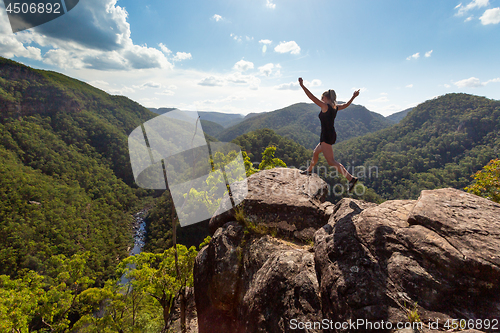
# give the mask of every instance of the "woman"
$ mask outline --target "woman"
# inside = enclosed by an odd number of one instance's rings
[[[336,140],[336,134],[334,126],[334,121],[338,111],[347,108],[359,94],[359,90],[355,91],[351,99],[347,103],[338,105],[336,101],[336,94],[334,90],[325,91],[322,96],[321,100],[317,99],[303,84],[302,78],[298,79],[300,85],[308,97],[322,109],[319,116],[321,123],[321,131],[320,142],[314,150],[311,163],[307,170],[303,171],[302,174],[309,174],[317,163],[320,153],[323,153],[329,165],[334,167],[339,172],[346,177],[349,182],[349,192],[353,189],[358,179],[350,174],[343,165],[335,161],[332,146]]]

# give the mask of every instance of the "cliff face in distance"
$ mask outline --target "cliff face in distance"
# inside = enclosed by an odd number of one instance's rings
[[[359,319],[369,322],[407,322],[418,317],[424,325],[424,332],[445,331],[451,319],[490,319],[489,330],[484,325],[481,331],[494,332],[491,319],[500,317],[500,205],[463,191],[447,188],[422,192],[418,200],[390,200],[379,205],[347,198],[334,205],[322,201],[327,184],[314,175],[308,177],[288,169],[271,169],[252,175],[248,180],[249,194],[243,205],[245,219],[240,212],[230,212],[210,221],[214,237],[209,245],[201,250],[196,260],[194,273],[195,295],[198,316],[199,332],[336,332],[335,327],[325,326],[298,330],[298,322],[355,322]],[[361,326],[351,332],[371,332],[396,331],[396,326],[384,330]]]

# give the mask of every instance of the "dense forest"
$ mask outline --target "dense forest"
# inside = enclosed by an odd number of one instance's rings
[[[143,200],[148,200],[149,192],[135,188],[127,148],[127,136],[134,128],[155,115],[135,102],[121,96],[111,96],[84,83],[54,72],[35,70],[15,62],[0,58],[0,164],[2,176],[0,180],[0,228],[3,236],[0,241],[0,273],[15,276],[20,269],[27,268],[41,272],[45,270],[45,263],[50,256],[62,254],[68,256],[89,250],[93,259],[89,261],[96,275],[96,282],[100,283],[113,274],[116,264],[128,255],[127,249],[132,244],[131,221],[131,212],[141,208]]]
[[[366,184],[385,199],[396,199],[417,198],[421,190],[448,187],[461,189],[470,184],[472,175],[483,167],[492,159],[498,158],[500,154],[500,101],[464,94],[449,94],[425,102],[417,106],[403,119],[397,124],[389,128],[341,143],[335,146],[334,151],[338,160],[355,167]],[[370,169],[379,171],[369,177],[365,171]]]
[[[140,190],[134,182],[128,150],[127,137],[136,127],[158,115],[125,97],[110,95],[85,83],[54,72],[33,69],[0,57],[0,233],[0,331],[10,332],[15,329],[32,332],[97,332],[165,331],[172,324],[172,304],[192,282],[191,267],[199,244],[207,241],[208,230],[205,222],[177,229],[179,267],[173,262],[172,219],[175,215],[169,191]],[[341,141],[334,146],[334,156],[359,178],[362,192],[349,194],[345,190],[346,180],[329,167],[322,155],[315,171],[326,181],[332,190],[327,199],[335,203],[345,196],[376,202],[391,199],[417,198],[421,190],[444,187],[467,188],[472,192],[498,201],[498,162],[500,142],[500,101],[464,94],[449,94],[423,103],[409,111],[397,124],[392,125],[384,118],[354,105],[339,113],[336,123]],[[247,175],[262,169],[280,166],[306,168],[318,139],[319,125],[317,106],[307,104],[297,104],[275,112],[248,116],[241,124],[223,130],[217,122],[201,119],[207,141],[230,141],[242,148]],[[133,243],[132,214],[148,208],[144,253],[130,258],[129,251]]]

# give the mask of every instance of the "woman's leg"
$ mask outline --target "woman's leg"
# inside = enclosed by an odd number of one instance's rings
[[[316,147],[313,152],[313,157],[310,165],[306,171],[307,172],[311,172],[313,167],[315,166],[318,161],[319,157],[319,155],[322,151],[322,147],[320,142]]]
[[[354,177],[347,171],[343,165],[334,160],[334,156],[332,146],[324,142],[321,143],[322,146],[322,150],[323,154],[329,165],[333,167],[350,181]]]

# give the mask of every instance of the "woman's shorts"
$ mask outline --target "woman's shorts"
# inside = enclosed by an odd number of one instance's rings
[[[336,132],[334,131],[326,133],[321,133],[320,138],[320,142],[324,142],[328,144],[333,145],[336,141]]]

